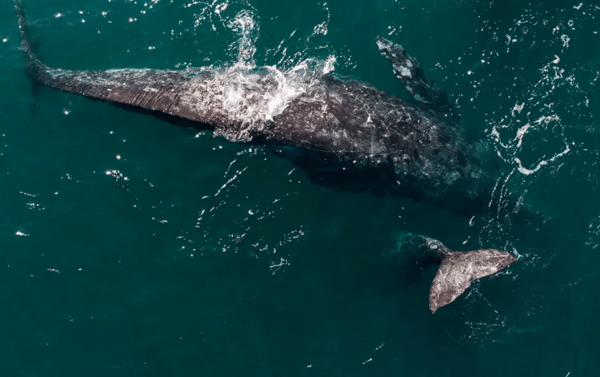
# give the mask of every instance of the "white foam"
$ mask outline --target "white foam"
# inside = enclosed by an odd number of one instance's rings
[[[555,155],[551,158],[547,160],[542,160],[538,163],[534,169],[528,169],[522,166],[521,160],[515,156],[514,160],[518,165],[517,170],[521,173],[525,175],[530,175],[540,170],[544,166],[548,165],[548,163],[553,162],[559,158],[565,155],[570,152],[570,147],[566,143],[566,149],[563,151]]]
[[[511,111],[511,115],[514,116],[516,111],[519,115],[520,114],[524,107],[525,103],[523,101],[523,103],[519,105],[518,102],[517,102]]]
[[[407,67],[401,66],[400,68],[399,66],[400,74],[403,76],[408,77],[412,77],[411,71]]]
[[[516,146],[520,148],[522,145],[522,141],[523,137],[527,132],[527,131],[531,126],[529,123],[524,126],[520,128],[517,130],[517,134],[514,140],[514,141],[518,141]]]
[[[335,70],[335,65],[337,61],[336,57],[332,55],[330,55],[325,62],[324,68],[323,68],[322,72],[323,74],[327,74]]]

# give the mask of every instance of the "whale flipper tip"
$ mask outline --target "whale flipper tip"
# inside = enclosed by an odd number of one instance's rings
[[[434,82],[427,78],[416,59],[412,58],[404,49],[401,45],[392,42],[380,36],[376,36],[376,43],[382,55],[388,59],[392,64],[394,73],[404,84],[406,88],[416,101],[440,110],[445,109],[449,105],[446,91],[437,86]]]

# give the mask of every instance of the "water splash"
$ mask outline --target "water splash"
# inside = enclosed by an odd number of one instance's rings
[[[200,11],[196,15],[195,28],[208,23],[215,32],[218,26],[234,36],[234,41],[230,43],[227,50],[231,60],[219,66],[212,66],[198,69],[202,72],[211,72],[216,77],[214,81],[224,84],[226,89],[220,97],[230,116],[238,117],[242,123],[252,123],[271,119],[282,112],[292,100],[311,90],[321,77],[334,71],[337,59],[335,55],[329,55],[326,59],[307,58],[299,59],[298,54],[291,59],[282,59],[277,65],[257,67],[255,56],[257,51],[256,44],[260,34],[260,19],[256,10],[247,0],[228,0],[222,1],[215,0],[211,2],[193,1],[188,7],[200,6]],[[326,20],[316,26],[310,36],[305,40],[307,44],[314,36],[327,34],[330,15],[326,2],[323,6],[327,14]],[[282,40],[277,50],[284,44]],[[287,55],[283,49],[283,56]]]
[[[212,2],[194,1],[187,5],[188,8],[200,8],[194,15],[194,29],[199,29],[202,25],[209,26],[211,31],[217,33],[221,30],[225,30],[229,33],[233,33],[235,40],[230,43],[227,50],[232,60],[235,60],[237,65],[252,67],[256,66],[254,59],[254,55],[256,51],[255,44],[259,36],[260,24],[260,18],[257,11],[248,1],[242,0],[224,0],[226,1],[213,0]]]
[[[227,26],[239,36],[239,39],[233,43],[232,47],[237,47],[237,61],[236,65],[252,68],[256,66],[254,59],[254,55],[256,51],[255,43],[258,38],[259,25],[254,14],[249,10],[243,10],[237,14],[234,18],[228,21]]]

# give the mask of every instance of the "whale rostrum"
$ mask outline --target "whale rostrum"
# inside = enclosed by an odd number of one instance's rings
[[[381,91],[364,82],[336,77],[327,66],[309,58],[289,70],[281,71],[274,67],[239,64],[229,67],[207,67],[183,70],[121,69],[76,71],[49,67],[40,61],[30,42],[29,29],[20,0],[14,0],[26,62],[25,71],[33,83],[164,118],[172,122],[210,130],[232,142],[251,142],[294,148],[301,153],[295,155],[296,162],[307,169],[312,180],[334,187],[349,189],[371,189],[375,192],[408,196],[462,212],[483,203],[494,181],[479,161],[473,147],[466,142],[457,126],[458,116],[448,101],[445,91],[427,78],[417,62],[407,54],[401,46],[380,37],[376,40],[379,50],[392,64],[395,75],[403,82],[415,101],[404,101]],[[504,251],[484,249],[464,253],[450,251],[438,241],[428,239],[428,246],[442,261],[431,288],[429,305],[432,312],[453,301],[470,286],[472,281],[494,274],[515,261],[515,257]]]

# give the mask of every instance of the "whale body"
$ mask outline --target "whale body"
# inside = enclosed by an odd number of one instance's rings
[[[415,100],[410,103],[383,92],[364,82],[336,77],[314,62],[307,61],[283,73],[274,67],[254,67],[241,64],[228,68],[207,67],[190,70],[122,69],[75,71],[49,67],[39,60],[30,42],[29,29],[20,1],[14,0],[26,62],[25,71],[33,83],[166,118],[173,122],[210,130],[232,142],[249,142],[294,147],[301,152],[296,162],[312,169],[317,180],[333,186],[342,181],[345,188],[373,187],[375,191],[410,196],[459,211],[481,201],[489,191],[491,179],[479,163],[473,148],[465,142],[456,123],[457,116],[447,100],[446,93],[425,76],[417,61],[411,58],[401,46],[380,37],[376,40],[379,50],[392,64],[393,70]],[[452,302],[476,280],[496,273],[517,260],[508,252],[486,249],[463,253],[450,251],[438,241],[423,238],[423,244],[441,265],[431,287],[429,305],[432,312]]]

